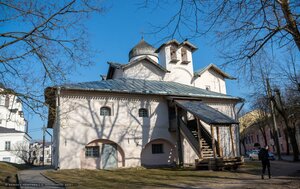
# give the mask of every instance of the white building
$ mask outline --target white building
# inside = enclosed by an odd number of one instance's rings
[[[51,164],[52,152],[52,146],[51,142],[45,142],[45,146],[43,149],[43,142],[41,141],[36,141],[30,144],[30,151],[31,163],[32,161],[34,165],[41,165],[43,164],[43,160],[45,165],[49,165]],[[42,157],[44,156],[45,158]]]
[[[24,117],[24,114],[22,108],[22,104],[20,100],[14,95],[8,94],[0,95],[0,161],[5,161],[15,163],[24,163],[23,158],[27,156],[26,154],[21,151],[29,151],[29,146],[30,136],[28,135],[27,122]],[[1,86],[1,91],[3,92],[5,87]]]
[[[240,98],[227,95],[226,90],[225,79],[235,79],[214,65],[210,65],[204,69],[194,73],[192,53],[197,49],[194,45],[187,41],[180,43],[175,40],[169,41],[156,49],[142,39],[129,53],[129,62],[125,64],[110,62],[107,76],[101,81],[88,82],[49,87],[45,91],[45,97],[49,107],[48,128],[53,128],[53,150],[54,155],[53,162],[56,168],[67,169],[79,168],[102,169],[122,167],[147,166],[165,166],[189,164],[194,164],[196,160],[201,161],[205,159],[223,157],[235,157],[239,156],[237,139],[238,135],[238,124],[235,118],[235,104],[242,102]]]

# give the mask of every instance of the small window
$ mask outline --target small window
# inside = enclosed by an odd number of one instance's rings
[[[90,147],[86,147],[85,149],[85,153],[86,157],[99,157],[99,146],[92,146]]]
[[[8,96],[6,96],[5,101],[5,107],[9,108],[7,107],[9,107],[9,102],[10,100]]]
[[[111,116],[111,109],[108,107],[101,107],[100,111],[100,115],[103,116]]]
[[[11,162],[11,158],[9,157],[3,157],[3,161],[7,162]]]
[[[170,48],[170,53],[171,61],[169,62],[174,63],[178,62],[176,51],[176,48],[172,46]]]
[[[160,154],[164,153],[163,150],[163,144],[152,144],[152,154]]]
[[[140,108],[142,109],[139,109],[139,117],[148,117],[148,110],[144,108]]]
[[[11,149],[11,145],[10,141],[5,141],[5,150],[10,151]]]
[[[207,91],[211,91],[211,89],[209,85],[206,85],[205,88]]]
[[[191,61],[188,61],[187,52],[188,51],[184,48],[181,48],[181,54],[182,62],[183,64],[187,64]]]

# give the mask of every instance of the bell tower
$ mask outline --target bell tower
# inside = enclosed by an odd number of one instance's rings
[[[158,48],[155,52],[158,53],[159,61],[160,59],[160,64],[169,71],[171,72],[167,74],[166,75],[164,79],[166,81],[172,81],[188,85],[192,85],[192,81],[194,76],[193,64],[192,53],[198,48],[194,46],[194,45],[187,41],[187,40],[181,43],[180,43],[176,40],[172,40],[165,43]]]

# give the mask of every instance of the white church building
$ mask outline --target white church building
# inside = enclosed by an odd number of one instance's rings
[[[31,139],[28,133],[28,127],[26,119],[24,117],[24,113],[22,107],[22,103],[18,97],[12,94],[7,93],[7,94],[3,93],[4,87],[1,83],[0,89],[1,93],[0,98],[0,161],[4,161],[14,163],[24,163],[23,159],[26,155],[26,152],[24,155],[23,151],[29,152],[29,144]]]
[[[236,119],[236,104],[242,102],[240,98],[232,96],[226,94],[226,79],[236,79],[211,64],[199,71],[194,71],[192,53],[198,49],[188,41],[180,42],[173,40],[163,44],[157,49],[152,46],[142,39],[129,53],[129,62],[125,64],[113,62],[108,62],[109,66],[107,74],[102,80],[56,86],[46,88],[45,93],[46,102],[49,106],[48,128],[53,128],[53,163],[56,168],[65,169],[104,169],[143,166],[150,167],[195,164],[195,160],[199,162],[206,159],[213,159],[239,156],[238,137],[238,123]]]

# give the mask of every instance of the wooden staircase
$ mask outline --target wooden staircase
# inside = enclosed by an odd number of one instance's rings
[[[203,159],[212,158],[213,158],[213,150],[211,145],[206,141],[208,139],[202,138],[201,139],[201,143],[202,148],[201,148]],[[191,131],[193,135],[196,139],[198,142],[198,135],[196,130],[193,130]]]

